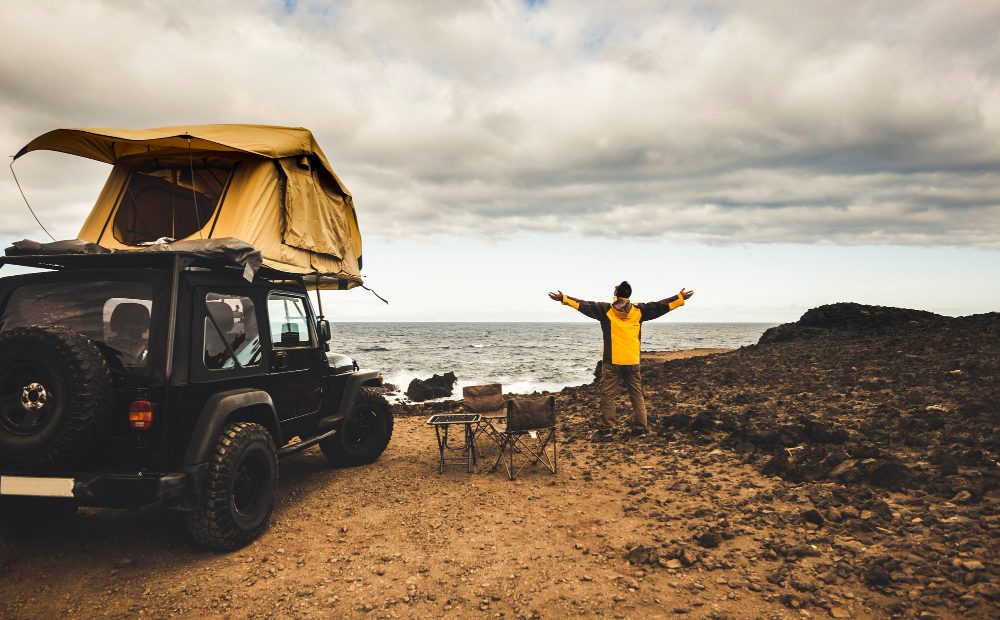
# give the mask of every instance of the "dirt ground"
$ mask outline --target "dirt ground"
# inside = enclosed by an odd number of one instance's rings
[[[270,530],[247,548],[228,554],[208,553],[189,544],[180,515],[164,511],[123,512],[86,509],[72,519],[25,535],[0,534],[0,618],[88,617],[440,617],[559,618],[569,616],[635,618],[687,616],[703,618],[860,618],[889,616],[890,599],[855,579],[836,578],[818,585],[814,576],[845,556],[862,557],[883,553],[881,541],[857,536],[850,529],[824,530],[802,517],[804,485],[765,475],[734,452],[692,441],[685,433],[592,441],[590,423],[596,412],[596,389],[586,385],[559,395],[561,437],[558,474],[530,467],[515,482],[489,469],[491,448],[472,474],[456,464],[437,474],[434,431],[425,424],[427,408],[414,407],[396,418],[395,434],[386,452],[374,466],[333,470],[316,448],[282,460],[278,501]],[[645,354],[645,362],[658,364],[693,354]],[[949,617],[948,611],[920,612],[922,618]],[[648,386],[651,403],[663,388]],[[979,607],[972,615],[987,617],[990,612]]]

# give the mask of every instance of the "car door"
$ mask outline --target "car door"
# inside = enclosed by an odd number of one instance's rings
[[[266,309],[268,318],[267,323],[270,339],[270,392],[280,419],[284,421],[316,413],[322,406],[324,371],[323,356],[317,340],[308,300],[304,295],[286,291],[271,291],[268,295]]]
[[[248,291],[221,287],[196,287],[195,292],[195,303],[192,327],[193,339],[191,365],[192,379],[198,383],[226,381],[239,386],[254,384],[252,378],[263,373],[261,340],[262,332],[259,322],[259,308]]]

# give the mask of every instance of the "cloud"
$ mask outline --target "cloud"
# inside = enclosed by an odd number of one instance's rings
[[[529,232],[693,240],[714,243],[772,242],[999,246],[1000,242],[1000,46],[1000,1],[970,3],[958,11],[948,2],[683,2],[664,7],[659,3],[497,2],[232,2],[57,2],[7,3],[0,7],[0,34],[11,52],[0,57],[0,137],[11,153],[37,134],[62,126],[152,126],[190,122],[260,122],[309,126],[355,197],[364,234],[394,236],[444,235],[513,236]],[[104,169],[56,155],[32,154],[15,165],[35,207],[64,236],[73,236],[100,184]],[[1,237],[40,236],[10,180],[0,181]]]

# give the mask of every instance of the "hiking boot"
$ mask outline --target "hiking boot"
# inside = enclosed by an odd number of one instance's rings
[[[630,437],[636,437],[645,435],[648,433],[648,429],[645,427],[633,427],[628,433]]]

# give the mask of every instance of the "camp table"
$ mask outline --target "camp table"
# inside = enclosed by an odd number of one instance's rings
[[[432,416],[427,420],[427,424],[433,426],[435,430],[439,452],[439,459],[438,470],[442,474],[444,467],[447,462],[459,463],[465,461],[467,465],[467,471],[471,474],[473,465],[476,461],[475,448],[475,435],[473,426],[479,424],[481,420],[481,414],[437,414]],[[464,425],[464,441],[460,447],[453,447],[448,445],[449,426],[458,424]],[[464,452],[464,457],[446,457],[446,450],[460,451]]]

